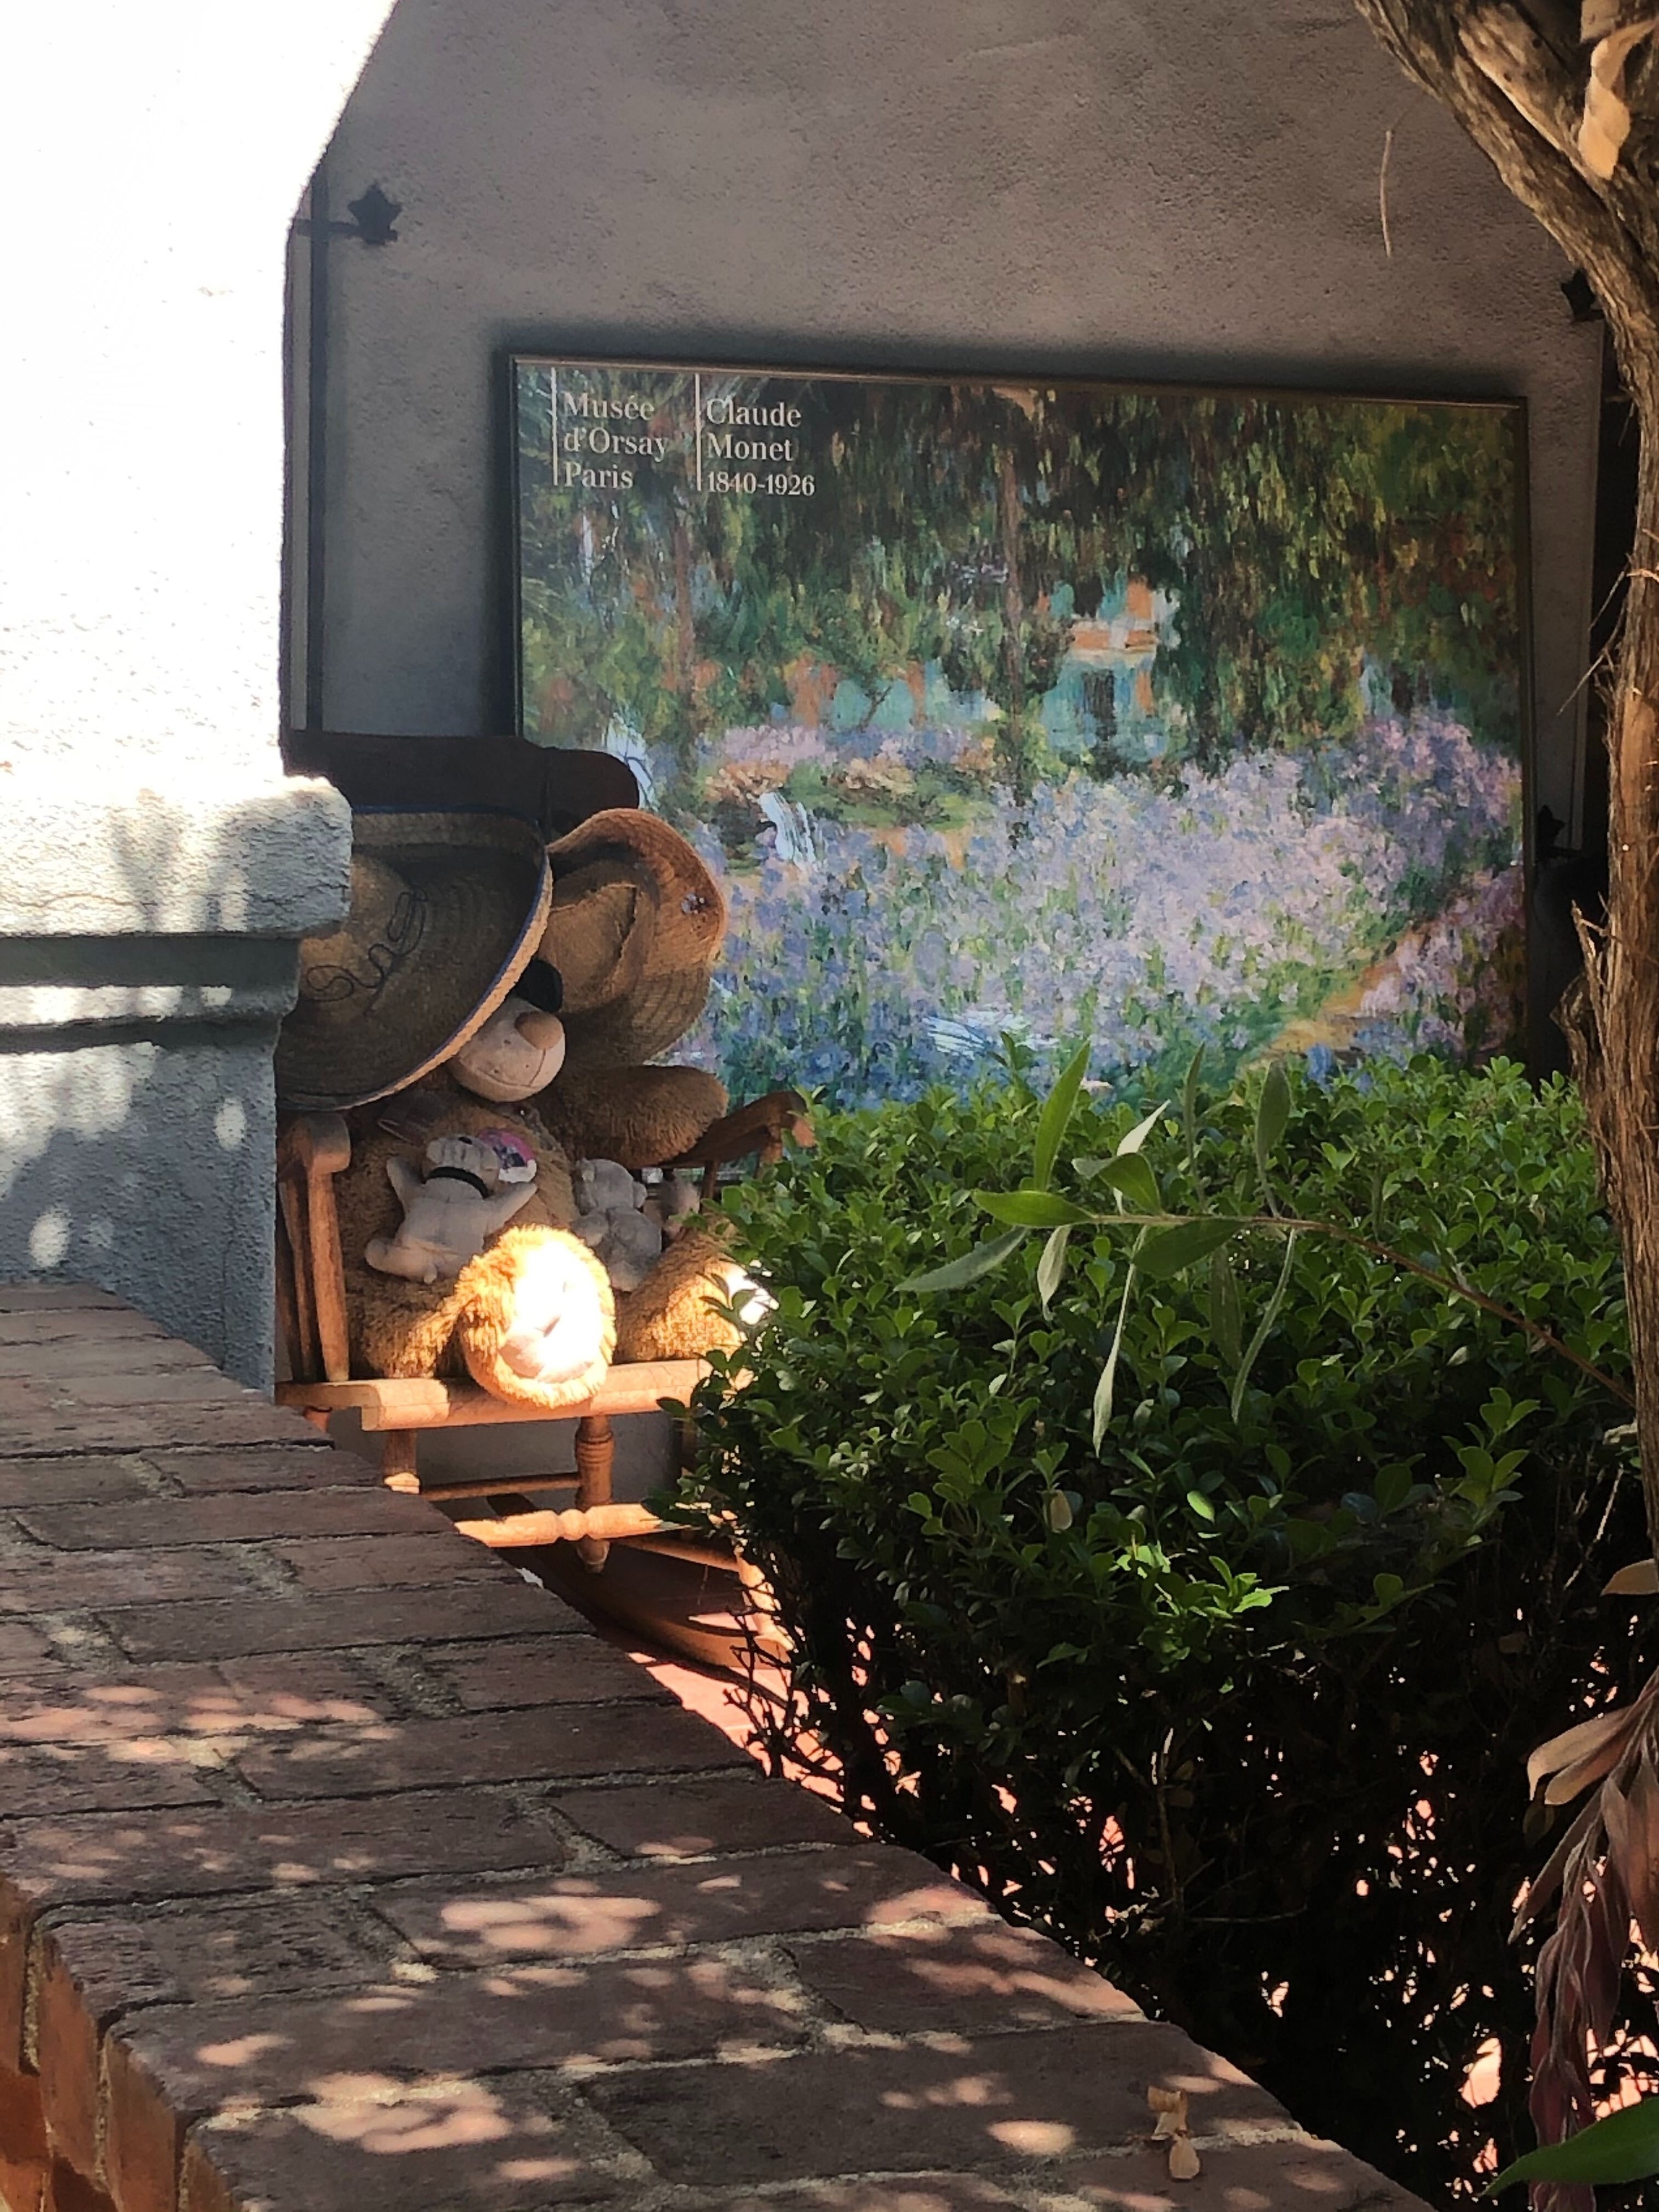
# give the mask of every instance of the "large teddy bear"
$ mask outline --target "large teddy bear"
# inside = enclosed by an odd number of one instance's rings
[[[726,923],[720,891],[690,847],[659,818],[633,808],[597,815],[544,853],[531,825],[507,815],[364,811],[355,816],[351,912],[341,930],[302,947],[300,1002],[278,1042],[278,1090],[284,1104],[347,1109],[352,1155],[337,1185],[353,1370],[385,1376],[467,1375],[501,1397],[555,1412],[590,1396],[612,1360],[684,1358],[741,1341],[731,1303],[752,1291],[705,1218],[681,1225],[653,1263],[611,1278],[580,1222],[573,1175],[586,1162],[631,1170],[662,1164],[694,1143],[726,1107],[723,1086],[701,1069],[653,1066],[701,1013]]]

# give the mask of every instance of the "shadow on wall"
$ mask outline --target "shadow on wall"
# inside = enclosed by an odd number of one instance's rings
[[[344,863],[337,802],[306,809],[276,784],[251,797],[190,807],[153,798],[87,809],[71,851],[52,834],[68,817],[61,804],[20,837],[20,866],[9,872],[0,957],[0,1276],[86,1280],[122,1295],[247,1383],[268,1388],[271,1376],[274,1108],[270,1061],[277,1024],[293,997],[296,933],[334,911]]]
[[[0,1276],[88,1281],[123,1296],[242,1381],[263,1389],[270,1382],[270,1253],[274,1214],[270,1061],[275,1025],[228,1024],[155,1034],[126,1030],[88,1043],[58,1031],[6,1039],[0,1048]]]

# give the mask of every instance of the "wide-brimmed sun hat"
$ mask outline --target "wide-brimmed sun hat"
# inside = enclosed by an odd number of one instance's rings
[[[717,883],[690,843],[662,818],[643,810],[623,807],[594,814],[548,849],[553,879],[552,905],[540,941],[540,954],[562,977],[567,1067],[633,1066],[653,1060],[684,1037],[702,1012],[726,927],[726,904]]]
[[[289,1109],[345,1109],[400,1091],[453,1056],[507,997],[538,948],[550,912],[551,882],[548,855],[537,824],[517,815],[488,809],[412,810],[370,808],[354,812],[349,911],[339,927],[301,942],[298,1001],[279,1031],[276,1056],[277,1103]]]

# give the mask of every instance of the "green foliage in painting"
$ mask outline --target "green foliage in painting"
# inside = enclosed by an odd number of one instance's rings
[[[1130,575],[1170,594],[1177,610],[1150,672],[1164,719],[1202,764],[1231,750],[1340,736],[1359,720],[1362,667],[1381,672],[1398,709],[1454,705],[1486,738],[1514,745],[1519,719],[1514,421],[1504,410],[1056,387],[796,380],[811,418],[799,444],[813,471],[810,498],[700,488],[684,457],[640,468],[626,496],[564,485],[548,462],[547,371],[527,364],[520,370],[521,627],[526,726],[555,741],[593,740],[610,725],[675,744],[690,805],[699,732],[785,709],[811,669],[856,684],[868,699],[933,665],[957,696],[993,710],[1003,777],[1024,797],[1044,763],[1036,710],[1066,661],[1073,619]],[[691,419],[690,377],[665,371],[653,379],[662,426]]]

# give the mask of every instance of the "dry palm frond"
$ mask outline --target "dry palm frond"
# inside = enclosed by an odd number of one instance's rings
[[[1152,2140],[1168,2142],[1167,2170],[1171,2180],[1182,2181],[1197,2179],[1201,2171],[1201,2161],[1191,2138],[1187,2092],[1152,2086],[1147,2090],[1148,2105],[1156,2116]]]
[[[1529,2108],[1541,2143],[1556,2143],[1597,2118],[1589,2054],[1606,2047],[1611,2038],[1633,1926],[1647,1951],[1659,1951],[1659,1674],[1654,1675],[1633,1703],[1580,1723],[1538,1748],[1528,1761],[1528,1783],[1547,1805],[1565,1803],[1592,1786],[1595,1790],[1525,1894],[1514,1926],[1517,1936],[1559,1894],[1555,1926],[1538,1954]],[[1533,2196],[1537,2212],[1594,2212],[1593,2190],[1534,2184]]]
[[[1583,112],[1575,137],[1578,156],[1589,173],[1603,182],[1613,177],[1632,121],[1626,94],[1625,72],[1633,50],[1659,26],[1659,11],[1624,0],[1584,0],[1580,33],[1586,42],[1594,41]]]

